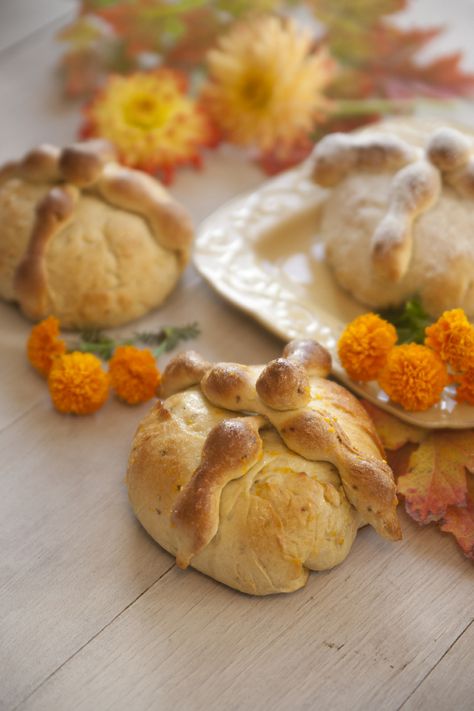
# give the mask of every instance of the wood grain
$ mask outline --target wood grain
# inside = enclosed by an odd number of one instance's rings
[[[67,697],[73,711],[94,708],[178,708],[185,698],[187,709],[250,708],[264,709],[313,708],[316,701],[322,709],[396,709],[466,627],[474,611],[471,592],[474,576],[469,564],[458,555],[451,540],[432,529],[418,530],[413,524],[404,520],[405,541],[399,545],[384,541],[367,528],[360,534],[351,556],[338,568],[326,574],[313,574],[306,588],[294,594],[258,599],[238,594],[190,570],[184,573],[174,567],[132,606],[63,667],[20,708],[38,711],[60,708],[61,700]]]
[[[0,52],[5,50],[22,41],[42,27],[59,17],[64,17],[71,12],[74,0],[2,0],[0,6]]]
[[[26,364],[24,349],[30,326],[13,306],[0,304],[0,370],[2,381],[0,412],[0,708],[47,711],[120,709],[268,709],[395,710],[473,708],[472,659],[474,603],[472,565],[460,554],[451,538],[429,527],[421,529],[403,518],[405,541],[394,545],[379,539],[372,530],[363,529],[347,562],[328,574],[313,574],[306,588],[292,595],[258,599],[240,595],[191,570],[184,572],[143,531],[130,513],[123,480],[129,446],[135,427],[148,405],[133,410],[111,400],[100,413],[87,419],[60,416],[52,410],[44,381]],[[64,21],[57,15],[71,6],[68,0],[4,0],[0,9],[0,133],[0,161],[16,157],[41,140],[63,145],[75,138],[80,108],[62,100],[55,70],[61,50],[53,37]],[[247,318],[221,301],[190,268],[164,308],[131,327],[148,329],[199,320],[203,335],[193,344],[207,359],[263,363],[280,352],[280,343]],[[226,148],[209,158],[201,175],[191,170],[180,173],[172,192],[187,204],[197,222],[224,201],[259,184],[264,178],[242,153]],[[453,22],[461,38],[469,25],[467,0],[454,17],[446,3],[418,0],[415,11],[425,25],[435,5],[437,16]]]
[[[474,704],[474,677],[472,671],[473,667],[474,633],[474,619],[457,641],[445,654],[438,664],[429,674],[401,708],[400,711],[415,711],[426,708],[455,709],[459,711],[472,711]]]

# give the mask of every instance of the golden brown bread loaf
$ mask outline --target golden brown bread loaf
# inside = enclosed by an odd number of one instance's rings
[[[142,422],[136,434],[130,456],[127,477],[129,496],[134,512],[149,534],[174,556],[181,568],[189,565],[240,591],[259,595],[293,591],[305,585],[309,570],[325,570],[338,564],[347,556],[359,527],[369,522],[385,538],[396,540],[401,537],[393,475],[384,458],[383,449],[366,412],[348,391],[326,378],[331,366],[329,354],[314,341],[294,341],[285,348],[283,356],[264,367],[225,363],[210,365],[194,352],[183,353],[171,361],[164,373],[161,399]]]
[[[7,164],[0,172],[0,298],[15,301],[30,319],[39,320],[51,314],[57,316],[65,328],[79,328],[115,326],[139,317],[160,304],[173,288],[188,259],[193,232],[188,215],[156,180],[146,174],[117,165],[111,146],[101,141],[92,141],[73,145],[62,150],[46,144],[32,151],[20,162]]]
[[[377,309],[398,305],[418,293],[426,310],[435,317],[447,309],[462,307],[470,316],[474,316],[474,181],[474,140],[472,135],[438,122],[413,118],[384,122],[351,134],[331,134],[320,141],[314,152],[314,181],[329,191],[321,210],[320,233],[326,244],[326,256],[338,282],[364,304]]]

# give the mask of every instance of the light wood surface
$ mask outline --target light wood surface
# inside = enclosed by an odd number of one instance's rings
[[[402,514],[404,541],[396,545],[382,540],[370,529],[361,530],[349,558],[332,572],[311,575],[306,588],[292,595],[256,599],[236,593],[191,570],[179,571],[171,558],[145,534],[130,512],[123,480],[131,438],[148,405],[132,410],[111,400],[96,416],[80,419],[61,416],[52,410],[44,383],[28,367],[23,351],[30,326],[14,308],[0,303],[2,396],[0,400],[0,708],[24,711],[186,709],[358,709],[363,710],[474,709],[474,620],[473,568],[448,537],[429,527],[420,529]],[[61,101],[54,71],[60,51],[53,37],[68,16],[70,3],[21,0],[22,12],[15,14],[13,0],[0,5],[0,160],[14,157],[41,140],[64,144],[73,138],[78,122],[78,107]],[[210,359],[262,362],[278,354],[281,344],[233,308],[220,301],[191,268],[164,308],[141,322],[147,328],[199,320],[203,334],[193,346]],[[261,183],[263,175],[240,154],[227,149],[209,159],[204,173],[183,172],[172,191],[189,206],[196,223],[224,201]],[[461,1],[459,18],[441,3],[415,2],[417,20],[428,23],[430,7],[436,6],[436,19],[451,20],[450,39],[462,38],[472,5]]]

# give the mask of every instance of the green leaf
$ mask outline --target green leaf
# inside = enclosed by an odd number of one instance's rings
[[[132,345],[136,343],[157,347],[154,351],[154,357],[158,357],[163,353],[173,350],[179,342],[197,337],[201,333],[197,321],[182,327],[168,326],[163,327],[157,331],[137,332],[131,337],[114,339],[100,329],[93,329],[82,331],[78,339],[70,344],[68,350],[92,353],[105,360],[109,360],[112,356],[116,347],[124,345]]]
[[[399,344],[410,343],[416,343],[423,344],[425,337],[425,329],[435,321],[425,311],[418,296],[406,302],[402,306],[381,311],[379,314],[382,318],[394,325],[398,333]]]
[[[165,326],[156,332],[141,332],[135,334],[135,339],[141,343],[149,345],[154,345],[158,346],[154,351],[155,358],[156,357],[175,348],[177,344],[181,341],[192,339],[196,337],[201,333],[197,322],[195,322],[186,326],[182,327]]]

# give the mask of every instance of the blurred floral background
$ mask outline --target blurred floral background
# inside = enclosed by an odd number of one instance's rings
[[[444,30],[439,26],[400,28],[395,15],[407,8],[409,0],[253,0],[81,0],[77,18],[60,32],[59,39],[65,47],[61,67],[64,90],[69,98],[83,101],[82,137],[102,136],[113,142],[123,163],[150,171],[169,183],[179,165],[201,166],[207,152],[224,141],[241,147],[268,173],[275,173],[304,159],[320,137],[333,130],[349,130],[387,114],[412,112],[421,98],[442,102],[456,97],[474,97],[474,76],[462,69],[462,54],[458,52],[423,59],[424,49]]]

